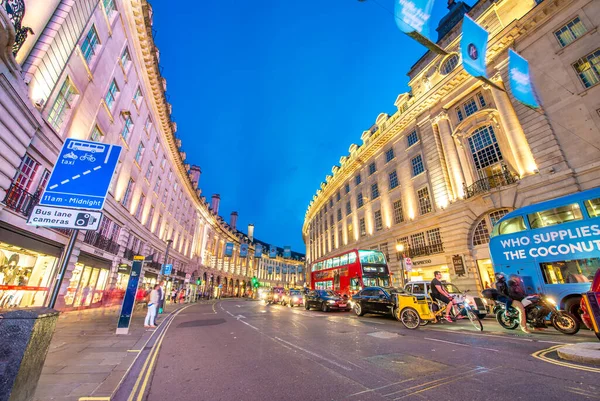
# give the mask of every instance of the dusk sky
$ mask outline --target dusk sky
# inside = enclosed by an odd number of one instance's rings
[[[155,38],[161,54],[160,63],[167,81],[167,91],[188,163],[202,166],[200,186],[208,201],[213,193],[221,194],[220,214],[227,222],[232,211],[239,211],[238,228],[246,232],[248,222],[255,224],[255,237],[280,246],[291,245],[294,251],[305,252],[301,230],[308,204],[325,177],[353,143],[361,144],[361,133],[371,127],[380,112],[392,114],[397,110],[393,104],[399,94],[407,91],[407,71],[425,53],[425,48],[400,32],[393,21],[393,0],[309,0],[299,1],[277,0],[248,1],[236,0],[200,1],[180,1],[153,0]],[[446,0],[437,0],[431,24],[433,41],[438,37],[434,27],[446,12]]]

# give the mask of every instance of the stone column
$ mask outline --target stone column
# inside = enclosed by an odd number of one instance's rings
[[[463,183],[465,183],[465,179],[459,158],[459,156],[452,135],[452,129],[450,125],[449,117],[445,111],[436,116],[433,121],[438,127],[444,153],[446,160],[453,192],[454,199],[464,197]]]
[[[500,115],[500,123],[504,131],[516,164],[516,167],[520,176],[533,174],[537,167],[532,153],[521,125],[518,119],[507,92],[503,91],[491,86],[491,92],[497,109]],[[492,79],[495,84],[504,89],[505,89],[501,76],[497,73]]]

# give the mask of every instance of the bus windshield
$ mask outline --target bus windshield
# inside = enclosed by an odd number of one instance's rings
[[[385,265],[386,263],[384,254],[380,251],[376,250],[358,250],[361,265],[362,264],[370,264]]]

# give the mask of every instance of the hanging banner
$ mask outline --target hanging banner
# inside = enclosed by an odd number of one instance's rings
[[[449,54],[445,50],[441,48],[435,43],[429,39],[429,27],[428,23],[430,19],[434,0],[395,0],[395,6],[394,15],[396,24],[399,29],[406,34],[435,53],[443,55]]]
[[[233,243],[229,242],[225,244],[225,256],[227,257],[231,257],[233,253]]]
[[[277,254],[277,249],[276,247],[271,245],[269,251],[269,257],[272,258],[276,258]]]
[[[463,66],[466,72],[477,78],[482,77],[487,79],[486,64],[486,55],[488,39],[488,32],[474,21],[465,13],[463,20],[461,46],[461,51]]]
[[[261,244],[257,244],[255,247],[254,257],[259,258],[261,258],[263,253],[263,246]]]
[[[247,257],[248,253],[248,244],[241,244],[240,247],[240,257]]]
[[[284,250],[283,255],[284,258],[291,258],[291,246],[284,246]]]
[[[268,274],[271,275],[273,274],[273,268],[272,266],[268,266]]]
[[[528,61],[515,52],[511,49],[509,49],[509,77],[510,87],[515,98],[522,103],[532,108],[540,108],[536,98],[532,87]]]

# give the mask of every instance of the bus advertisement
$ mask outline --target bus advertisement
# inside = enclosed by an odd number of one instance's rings
[[[320,259],[312,263],[311,268],[311,289],[327,289],[335,291],[343,295],[351,296],[359,291],[366,286],[382,286],[386,287],[390,285],[390,275],[388,266],[384,255],[381,251],[375,250],[362,250],[354,249],[343,253],[326,258]]]
[[[516,274],[522,277],[529,293],[542,293],[551,296],[561,309],[578,315],[581,294],[589,290],[594,276],[600,265],[600,206],[600,188],[594,189],[524,207],[507,214],[494,225],[490,241],[490,253],[495,272],[503,272],[508,275]]]

